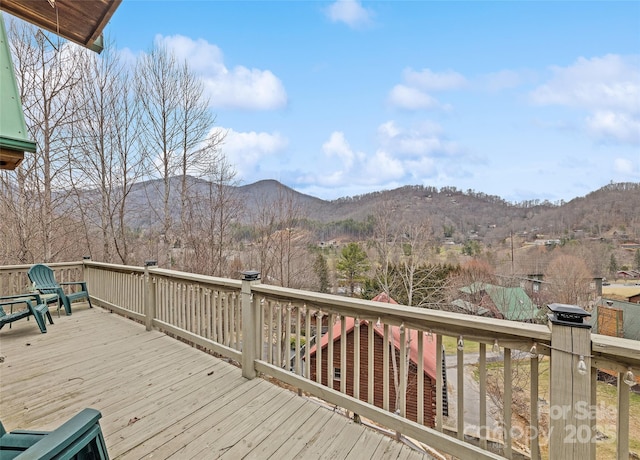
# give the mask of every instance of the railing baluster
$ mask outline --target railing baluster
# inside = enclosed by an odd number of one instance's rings
[[[624,373],[618,371],[617,378],[617,398],[616,443],[617,459],[625,459],[625,460],[629,458],[629,419],[630,391],[630,387],[623,381],[624,377]]]
[[[346,323],[346,318],[343,314],[340,318],[341,329],[340,340],[340,364],[341,370],[340,387],[340,391],[346,394],[346,386],[348,378],[347,359],[347,346]]]
[[[258,345],[257,355],[258,359],[263,360],[267,360],[265,348],[267,343],[266,341],[265,330],[266,325],[265,323],[266,317],[264,304],[265,306],[264,297],[257,301],[257,296],[254,301],[258,306],[259,317],[258,328],[258,336],[257,347]],[[242,333],[244,336],[244,329]],[[253,295],[256,296],[255,292]]]
[[[406,417],[406,403],[407,381],[408,354],[407,351],[407,338],[406,326],[400,325],[399,336],[400,342],[399,346],[400,350],[399,357],[399,392],[398,403],[399,412],[402,417]]]
[[[436,378],[436,430],[442,432],[443,428],[443,412],[444,408],[443,399],[443,391],[447,391],[443,384],[444,383],[443,376],[446,371],[446,367],[444,367],[443,358],[443,338],[442,334],[436,334]]]
[[[464,363],[464,351],[463,347],[457,346],[457,366],[456,370],[457,376],[457,402],[456,400],[457,408],[457,438],[460,440],[464,440],[464,378],[465,374]],[[463,340],[461,337],[459,340]]]
[[[354,325],[353,358],[353,365],[351,370],[353,375],[353,395],[356,399],[360,399],[360,368],[361,370],[360,356],[361,338],[360,333],[361,323],[358,317],[354,321]]]
[[[322,384],[322,348],[321,344],[322,328],[322,316],[319,310],[316,315],[316,382]]]
[[[383,341],[383,409],[389,411],[389,394],[390,390],[389,385],[389,351],[390,345],[389,328],[389,324],[384,324]]]
[[[305,315],[305,336],[306,340],[305,347],[305,370],[304,376],[308,379],[310,379],[311,373],[311,365],[310,350],[312,346],[311,341],[311,323],[313,318],[311,309],[307,307]]]
[[[223,294],[218,289],[216,292],[216,298],[217,320],[217,331],[218,329],[217,338],[217,342],[224,343],[224,334],[223,330],[224,322],[223,297]]]
[[[530,424],[529,434],[531,458],[533,460],[538,460],[540,456],[538,437],[539,432],[538,409],[539,385],[539,363],[537,354],[533,354],[530,359]]]
[[[503,420],[504,457],[508,458],[512,458],[512,438],[511,434],[512,420],[512,364],[511,349],[504,347],[504,383]]]
[[[286,324],[285,338],[285,342],[283,352],[281,367],[286,367],[287,370],[290,370],[290,365],[291,333],[291,308],[290,304],[283,308],[283,312],[286,316],[285,324]]]
[[[335,381],[334,358],[334,337],[333,330],[334,322],[336,322],[336,317],[333,313],[328,316],[328,335],[327,360],[327,385],[335,390]]]
[[[417,331],[417,363],[417,422],[422,425],[424,422],[424,352],[424,333],[421,331]]]
[[[267,360],[270,364],[274,364],[273,352],[274,350],[274,320],[274,307],[273,303],[270,299],[268,302],[267,300],[268,320],[267,325],[268,329],[267,332],[267,341],[268,339],[267,348]]]
[[[368,368],[367,383],[367,387],[368,393],[367,400],[369,404],[374,404],[374,371],[375,367],[374,354],[374,349],[375,345],[374,340],[374,325],[373,321],[367,321],[367,337],[368,353],[367,360]]]
[[[232,347],[237,350],[240,350],[240,331],[242,315],[241,303],[242,301],[241,297],[234,292],[230,293],[232,297],[231,302],[232,300],[231,306],[233,323],[232,328]],[[254,342],[257,338],[254,333]]]
[[[225,292],[224,291],[222,301],[223,299],[224,319],[224,327],[223,331],[224,337],[224,342],[223,342],[225,346],[230,346],[231,340],[230,336],[231,320],[230,318],[229,293]]]
[[[301,361],[300,357],[301,347],[301,316],[302,314],[301,309],[298,305],[296,308],[296,325],[295,329],[296,333],[295,344],[295,372],[297,375],[301,375]]]
[[[479,430],[478,434],[480,447],[486,450],[487,448],[487,406],[486,381],[487,377],[486,360],[486,344],[481,342],[479,345]]]
[[[276,305],[276,321],[277,319],[276,328],[276,353],[275,360],[274,364],[278,367],[282,367],[282,322],[283,308],[279,301]]]

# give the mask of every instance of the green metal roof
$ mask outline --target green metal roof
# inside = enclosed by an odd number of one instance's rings
[[[592,332],[600,334],[604,333],[599,330],[598,320],[600,313],[600,309],[609,307],[623,311],[623,322],[621,325],[624,338],[636,340],[640,340],[640,304],[603,298],[600,303],[594,309],[593,314],[589,322],[593,327]]]
[[[36,152],[36,143],[29,138],[22,107],[15,75],[3,17],[0,12],[0,149],[5,150],[21,152]]]
[[[506,287],[498,286],[487,283],[476,282],[459,290],[469,295],[478,292],[483,291],[487,294],[498,309],[506,319],[518,321],[530,321],[538,319],[541,315],[541,311],[531,300],[522,287]]]

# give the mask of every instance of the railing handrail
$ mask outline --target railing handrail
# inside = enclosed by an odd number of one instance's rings
[[[458,333],[472,340],[480,339],[486,341],[497,339],[518,340],[522,339],[531,340],[541,343],[550,343],[550,332],[547,326],[464,314],[418,307],[414,307],[368,300],[345,297],[339,295],[319,293],[263,284],[252,285],[252,292],[266,294],[274,298],[280,298],[285,301],[289,301],[293,298],[297,300],[309,303],[328,312],[340,310],[356,316],[360,315],[360,319],[375,319],[379,318],[385,323],[399,325],[403,321],[405,326],[426,329],[431,329],[434,334],[446,330],[447,334]],[[482,333],[469,335],[469,329],[478,329]]]
[[[35,264],[20,264],[18,265],[10,265],[0,266],[0,272],[5,271],[27,271]],[[83,265],[83,261],[77,261],[75,262],[61,262],[47,263],[46,265],[52,268],[58,268],[73,267],[77,266],[79,267]]]

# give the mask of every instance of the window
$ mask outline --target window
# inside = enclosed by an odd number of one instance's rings
[[[334,380],[341,380],[341,369],[339,368],[334,368]]]

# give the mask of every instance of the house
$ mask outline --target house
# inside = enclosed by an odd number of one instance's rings
[[[604,298],[595,306],[590,322],[593,333],[625,338],[640,341],[640,304],[629,302]]]
[[[594,308],[592,316],[589,322],[592,326],[592,332],[594,333],[640,341],[640,304],[603,298]],[[604,376],[606,381],[619,374],[615,371],[604,369],[598,369],[600,378]],[[636,384],[632,387],[635,392],[640,392],[640,376],[635,377]]]
[[[618,300],[633,303],[640,303],[640,285],[635,285],[631,286],[627,285],[612,285],[603,287],[603,297],[610,299]]]
[[[470,309],[469,313],[515,321],[534,322],[540,318],[541,311],[532,301],[522,287],[507,287],[499,286],[487,283],[475,282],[470,285],[460,288],[462,298],[453,302],[454,305],[461,306],[467,306],[466,310]]]
[[[417,422],[418,362],[422,360],[424,371],[424,425],[431,427],[435,426],[436,399],[436,343],[435,334],[423,339],[424,356],[418,356],[418,331],[410,330],[407,336],[407,345],[409,365],[408,370],[406,405],[406,418]],[[342,325],[340,321],[333,325],[333,361],[332,369],[328,369],[328,362],[326,358],[328,351],[329,333],[324,334],[320,340],[322,369],[321,383],[335,389],[340,389],[341,379],[346,379],[346,393],[354,397],[354,375],[355,319],[346,317],[347,369],[340,368],[340,345]],[[374,333],[373,346],[373,363],[375,375],[383,375],[384,326],[363,320],[359,322],[360,338],[359,398],[366,402],[368,396],[369,344],[367,339],[369,328],[373,328]],[[395,359],[389,354],[389,369],[397,369],[400,357],[400,327],[390,325],[390,337],[395,353]],[[383,381],[375,381],[373,404],[378,407],[383,408]],[[390,378],[389,389],[389,411],[395,412],[397,408],[395,384]],[[311,380],[316,380],[316,367],[317,345],[310,350]],[[396,304],[394,300],[381,293],[372,300]],[[446,392],[443,393],[444,410],[447,411]]]
[[[640,279],[640,271],[636,270],[620,270],[616,272],[616,279]]]

